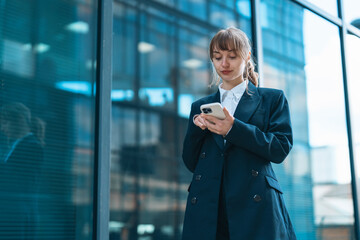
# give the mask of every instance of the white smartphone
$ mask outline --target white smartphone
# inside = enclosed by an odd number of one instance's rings
[[[221,104],[217,102],[214,103],[204,104],[200,106],[200,109],[202,113],[213,116],[219,119],[225,119],[226,117],[223,111],[223,108]]]

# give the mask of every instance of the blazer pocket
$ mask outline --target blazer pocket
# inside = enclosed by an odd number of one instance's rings
[[[275,179],[269,176],[265,176],[265,178],[269,186],[270,187],[274,189],[280,193],[282,194],[283,192],[281,189],[279,182]]]

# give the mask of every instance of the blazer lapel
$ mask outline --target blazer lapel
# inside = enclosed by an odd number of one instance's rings
[[[248,90],[245,91],[238,104],[234,114],[234,118],[247,123],[257,108],[260,102],[261,98],[258,92],[258,90],[249,80],[248,86]],[[228,148],[229,144],[227,141],[226,148],[227,146]]]
[[[244,122],[247,122],[250,118],[257,108],[260,102],[260,97],[258,91],[258,90],[249,80],[248,87],[248,91],[245,91],[243,95],[238,104],[234,114],[234,117]]]

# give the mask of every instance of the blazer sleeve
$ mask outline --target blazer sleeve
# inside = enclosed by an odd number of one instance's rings
[[[191,111],[189,119],[187,132],[184,140],[182,157],[185,164],[188,169],[192,172],[195,170],[202,145],[204,141],[204,139],[209,130],[203,130],[197,126],[193,123],[193,118],[195,114],[199,114],[200,112],[200,107],[196,105],[198,104],[193,103],[191,107]]]
[[[288,103],[282,91],[281,90],[278,97],[272,105],[270,112],[269,122],[269,126],[266,132],[261,131],[257,126],[235,119],[232,128],[225,139],[236,146],[240,147],[267,160],[276,163],[282,163],[292,148],[293,142],[289,108]]]

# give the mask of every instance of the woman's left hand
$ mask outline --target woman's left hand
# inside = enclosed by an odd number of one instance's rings
[[[226,108],[224,106],[223,110],[226,117],[226,118],[222,120],[212,116],[207,115],[203,113],[201,113],[201,117],[206,120],[205,121],[206,126],[210,131],[223,136],[226,136],[229,131],[232,127],[234,122],[234,117],[231,115],[230,114]]]

